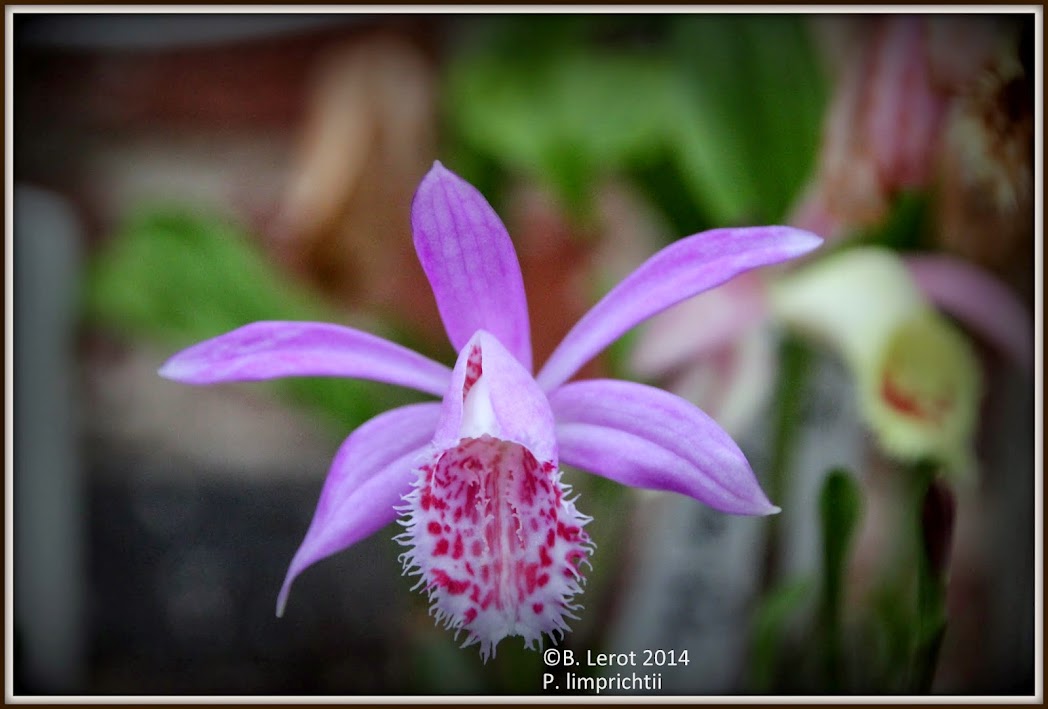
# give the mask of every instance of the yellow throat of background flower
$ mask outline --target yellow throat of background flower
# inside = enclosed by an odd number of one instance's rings
[[[885,248],[861,247],[840,252],[783,278],[771,292],[772,311],[783,323],[837,351],[851,370],[858,389],[860,410],[881,448],[890,456],[906,462],[931,461],[942,465],[950,474],[962,474],[972,467],[972,441],[981,386],[979,365],[968,339],[931,305],[918,288],[899,256]]]
[[[969,342],[952,324],[932,310],[924,310],[901,323],[888,334],[880,348],[858,374],[861,410],[885,451],[899,459],[914,461],[930,458],[943,464],[948,472],[962,475],[972,467],[972,443],[981,386],[979,367]]]

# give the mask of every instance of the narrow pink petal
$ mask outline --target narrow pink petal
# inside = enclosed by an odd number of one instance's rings
[[[434,445],[441,449],[453,448],[462,437],[484,434],[523,445],[539,460],[557,461],[553,416],[546,396],[529,373],[492,333],[480,330],[464,347],[455,366],[434,439]],[[472,394],[470,401],[480,400],[482,417],[475,411],[467,411],[467,395]]]
[[[161,376],[188,384],[208,384],[222,382],[263,380],[293,376],[330,376],[367,379],[396,384],[440,396],[445,393],[450,377],[449,368],[411,350],[376,336],[348,327],[328,323],[264,321],[250,324],[193,346],[171,357],[159,370]]]
[[[456,351],[460,351],[477,330],[484,329],[496,336],[530,373],[532,361],[527,305],[519,263],[511,240],[501,220],[481,194],[471,185],[436,162],[419,186],[412,207],[412,223],[417,254],[430,282],[448,336]]]
[[[927,180],[937,136],[937,129],[946,106],[946,99],[936,94],[930,74],[926,20],[916,15],[884,18],[876,34],[868,93],[868,134],[869,147],[877,162],[882,182],[891,190],[921,187]]]
[[[784,226],[716,229],[685,238],[659,251],[621,282],[581,319],[556,349],[537,376],[537,380],[545,391],[550,391],[570,378],[579,368],[633,326],[672,305],[722,283],[734,276],[755,267],[777,263],[805,254],[823,243],[820,238],[808,232]]]
[[[1034,355],[1034,323],[1032,314],[1004,284],[987,272],[963,260],[951,256],[924,255],[908,257],[904,260],[918,286],[931,301],[995,347],[1003,354],[1027,371],[1033,371]]]
[[[589,380],[565,385],[551,394],[550,400],[557,422],[561,461],[630,486],[671,491],[690,496],[718,510],[734,514],[765,515],[779,511],[766,497],[744,455],[732,439],[719,425],[690,403],[667,392],[636,383],[613,380]]]
[[[440,409],[438,403],[424,403],[397,408],[375,417],[355,430],[342,445],[334,459],[322,490],[314,516],[305,538],[293,558],[278,597],[277,614],[282,615],[292,582],[308,566],[363,539],[395,519],[402,496],[410,491],[417,467],[432,437]]]

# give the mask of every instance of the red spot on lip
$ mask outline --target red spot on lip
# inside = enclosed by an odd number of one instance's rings
[[[471,545],[471,552],[473,556],[480,556],[483,551],[483,546],[480,540],[474,540]]]
[[[477,608],[469,608],[464,615],[465,620],[465,624],[469,624],[477,617],[478,613]]]
[[[532,605],[532,609],[535,614],[541,614],[544,608],[543,603],[535,603]]]
[[[580,529],[575,526],[565,526],[562,522],[558,522],[557,527],[557,535],[569,542],[576,542],[579,537]]]
[[[545,546],[540,547],[540,562],[543,567],[551,566],[553,562]]]
[[[459,595],[465,592],[471,585],[469,581],[452,579],[443,569],[435,569],[431,572],[433,577],[433,585],[446,589],[450,595]]]
[[[441,531],[441,525],[437,521],[432,521],[427,524],[427,529],[431,534],[435,535],[439,535]]]
[[[525,572],[525,578],[527,593],[530,594],[534,592],[537,586],[537,582],[536,578],[538,566],[537,564],[532,563],[527,565]]]
[[[433,553],[435,557],[436,556],[446,555],[449,552],[450,544],[446,538],[441,538],[437,543]]]

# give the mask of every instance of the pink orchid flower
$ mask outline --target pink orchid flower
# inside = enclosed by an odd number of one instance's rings
[[[742,452],[727,433],[695,406],[665,391],[616,379],[568,382],[578,369],[633,326],[668,307],[753,268],[797,257],[817,247],[822,240],[808,232],[781,226],[711,230],[680,240],[655,254],[604,297],[567,335],[538,373],[533,376],[529,321],[521,272],[510,237],[498,216],[478,191],[437,162],[421,183],[414,198],[411,217],[416,251],[433,290],[447,334],[459,357],[453,369],[391,342],[348,327],[310,322],[257,322],[196,345],[172,357],[160,370],[162,376],[194,385],[289,376],[359,377],[413,388],[443,399],[393,409],[362,425],[347,438],[335,456],[306,537],[292,560],[278,598],[278,616],[283,612],[292,582],[306,567],[357,542],[400,517],[405,571],[418,575],[438,621],[469,634],[463,646],[479,643],[485,661],[503,637],[519,634],[529,648],[544,635],[564,637],[583,579],[580,569],[594,549],[584,527],[590,519],[578,511],[561,478],[562,462],[628,485],[685,494],[727,514],[764,515],[779,511],[766,497]]]

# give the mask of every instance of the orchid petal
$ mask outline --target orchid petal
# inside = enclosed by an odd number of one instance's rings
[[[1002,283],[988,273],[958,258],[947,256],[924,255],[905,258],[905,262],[918,286],[931,301],[992,344],[1001,352],[1027,371],[1032,371],[1034,352],[1032,316],[1014,294]]]
[[[434,402],[399,407],[377,416],[356,429],[345,441],[334,458],[307,534],[293,558],[278,597],[277,616],[282,615],[292,582],[308,566],[361,540],[394,520],[402,496],[410,491],[417,461],[428,448],[440,411],[440,405]]]
[[[808,253],[823,241],[812,233],[788,227],[775,226],[709,230],[681,240],[659,251],[621,282],[582,318],[556,349],[537,376],[537,380],[545,391],[550,391],[567,380],[585,363],[633,326],[672,305],[722,283],[734,276],[755,267],[776,263]]]
[[[430,282],[447,334],[456,351],[461,350],[477,330],[484,329],[494,334],[530,373],[532,366],[529,320],[520,266],[511,240],[502,222],[489,204],[475,188],[436,162],[417,190],[412,207],[412,221],[415,247],[421,264]]]
[[[193,346],[171,357],[159,370],[161,376],[188,384],[208,384],[222,382],[263,380],[292,376],[331,376],[367,379],[401,385],[439,396],[446,392],[451,373],[448,368],[411,350],[376,336],[352,328],[331,324],[306,322],[264,321],[250,324]]]
[[[970,467],[970,447],[981,388],[978,363],[966,337],[934,309],[903,261],[894,251],[878,247],[860,247],[846,250],[781,279],[772,290],[771,300],[774,312],[784,323],[819,339],[839,350],[858,384],[859,408],[881,445],[891,456],[908,461],[934,459],[945,464],[949,471],[962,471]]]
[[[744,455],[732,439],[720,426],[692,404],[667,392],[636,383],[614,380],[588,380],[564,385],[549,396],[556,419],[561,458],[564,462],[630,486],[671,491],[690,496],[718,510],[734,514],[764,515],[780,511],[768,501]]]
[[[453,448],[461,438],[486,435],[523,445],[539,460],[556,462],[557,456],[553,416],[546,397],[532,377],[494,335],[482,330],[474,335],[463,348],[453,372],[451,384],[442,406],[441,418],[434,439],[434,445],[442,449]]]

